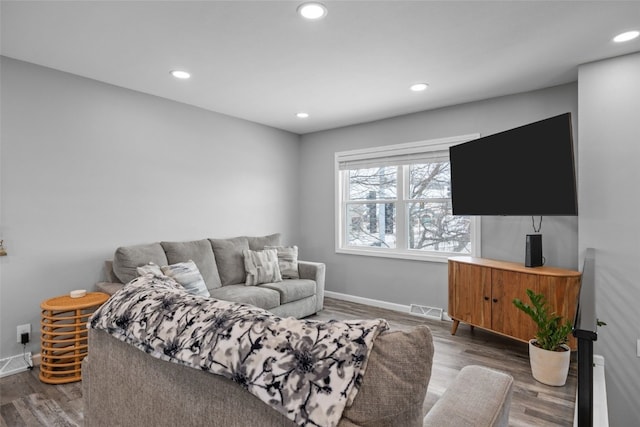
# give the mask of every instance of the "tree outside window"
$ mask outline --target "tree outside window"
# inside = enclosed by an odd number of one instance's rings
[[[422,152],[415,152],[414,144],[409,147],[410,155],[387,155],[378,159],[363,154],[364,160],[357,159],[349,162],[340,160],[340,152],[336,156],[339,173],[338,178],[340,187],[338,205],[339,230],[337,250],[347,252],[352,251],[364,254],[391,254],[395,257],[410,257],[433,256],[444,259],[454,255],[474,255],[474,238],[480,238],[472,230],[479,222],[468,216],[452,216],[449,151],[439,146],[437,151],[426,149]],[[399,147],[405,151],[406,144]]]

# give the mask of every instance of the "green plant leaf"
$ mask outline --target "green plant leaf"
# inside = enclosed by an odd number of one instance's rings
[[[546,300],[543,294],[536,294],[532,289],[527,289],[526,292],[531,302],[531,306],[517,298],[514,298],[513,303],[517,308],[521,310],[530,317],[536,324],[538,329],[535,338],[539,346],[546,350],[554,351],[560,348],[560,346],[568,341],[568,336],[571,332],[573,328],[571,322],[567,320],[563,325],[562,321],[562,317],[553,312],[549,313],[549,308]]]

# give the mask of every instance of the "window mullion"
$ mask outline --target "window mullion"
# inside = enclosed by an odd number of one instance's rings
[[[340,202],[341,204],[340,208],[341,224],[340,223],[341,229],[339,235],[341,242],[339,247],[346,247],[348,240],[347,236],[348,234],[348,229],[347,218],[348,220],[347,210],[349,199],[349,171],[340,171],[341,179],[341,188],[342,194],[340,198]]]
[[[408,214],[406,208],[406,203],[408,183],[408,168],[407,164],[402,166],[398,166],[397,190],[396,209],[396,236],[397,248],[400,250],[406,250],[408,246],[408,226],[407,222],[408,218]]]

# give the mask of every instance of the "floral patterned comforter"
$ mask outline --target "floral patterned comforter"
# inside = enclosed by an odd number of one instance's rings
[[[95,312],[89,322],[91,328],[104,330],[115,337],[157,358],[190,366],[229,378],[297,424],[304,426],[336,426],[345,407],[353,402],[361,382],[375,337],[388,326],[385,320],[339,321],[319,322],[278,317],[266,311],[249,305],[233,303],[187,293],[175,280],[162,276],[147,275],[135,279],[115,294]]]

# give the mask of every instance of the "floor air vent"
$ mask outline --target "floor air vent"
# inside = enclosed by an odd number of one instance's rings
[[[0,378],[28,370],[31,365],[32,365],[31,352],[28,352],[23,355],[14,356],[0,360]]]
[[[410,313],[419,315],[433,319],[439,320],[443,320],[443,309],[436,307],[425,306],[414,304],[410,304]]]

